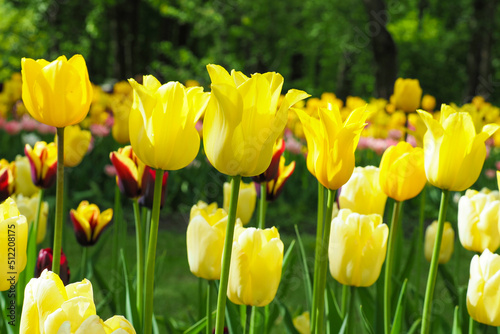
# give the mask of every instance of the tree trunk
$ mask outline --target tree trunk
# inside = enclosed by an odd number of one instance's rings
[[[473,4],[474,8],[474,16],[471,22],[471,33],[470,47],[467,59],[468,85],[465,94],[464,101],[467,102],[477,95],[481,95],[486,99],[492,94],[493,90],[491,79],[491,63],[492,57],[491,52],[493,41],[493,32],[495,28],[495,13],[497,0],[474,0]]]
[[[370,35],[375,65],[375,97],[390,99],[389,98],[393,91],[393,87],[397,76],[397,49],[394,41],[386,26],[390,16],[386,8],[384,0],[363,0],[368,16],[369,20],[366,26],[366,33]]]

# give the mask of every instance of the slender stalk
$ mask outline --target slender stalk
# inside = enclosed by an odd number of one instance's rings
[[[156,174],[152,215],[151,220],[151,225],[147,257],[146,263],[145,290],[144,323],[144,334],[151,334],[152,330],[153,313],[154,285],[155,263],[159,221],[162,185],[164,171],[157,168]]]
[[[251,312],[251,316],[250,325],[249,334],[255,334],[256,332],[256,323],[257,313],[258,311],[256,306],[253,306]]]
[[[81,266],[80,273],[81,271],[81,277],[86,278],[87,272],[87,264],[88,252],[88,248],[86,247],[82,247],[82,251]]]
[[[61,248],[63,229],[63,215],[64,193],[64,127],[62,128],[57,128],[57,159],[56,194],[55,220],[53,250],[53,256],[52,271],[59,275],[60,270]]]
[[[318,181],[318,198],[317,221],[317,230],[315,248],[315,259],[314,268],[313,285],[312,306],[310,322],[311,329],[311,333],[316,333],[316,326],[318,302],[318,280],[320,275],[319,271],[321,256],[321,249],[323,233],[324,213],[324,197],[325,189],[323,185]]]
[[[385,267],[384,302],[384,326],[385,334],[389,334],[391,325],[391,297],[392,267],[394,255],[394,250],[395,242],[399,225],[399,218],[401,203],[403,202],[395,201],[394,205],[392,218],[391,225],[389,231],[389,240],[387,250],[387,255]]]
[[[114,213],[113,234],[113,259],[114,273],[113,277],[115,286],[121,282],[122,274],[120,266],[120,252],[119,250],[121,245],[120,240],[122,225],[125,223],[122,217],[121,212],[121,194],[118,185],[116,185],[115,188],[114,208],[113,215]],[[123,296],[118,289],[114,289],[114,295],[115,301],[121,301]],[[126,303],[117,302],[117,312],[124,313],[120,307]]]
[[[242,176],[231,176],[231,194],[229,206],[228,219],[226,230],[226,235],[224,244],[222,257],[221,276],[217,301],[216,325],[215,334],[222,334],[224,329],[224,320],[228,282],[233,239],[234,233],[234,229],[236,218],[236,213],[241,177]]]
[[[417,290],[420,290],[421,275],[422,263],[423,252],[422,248],[424,244],[424,235],[423,229],[425,217],[426,192],[427,186],[424,186],[420,196],[420,212],[419,219],[418,234],[417,239],[418,237],[417,248],[417,263],[416,284]]]
[[[136,307],[138,312],[139,318],[139,324],[142,323],[142,318],[144,306],[144,252],[143,235],[142,231],[140,211],[138,201],[137,199],[133,199],[133,205],[135,222],[136,234],[136,249],[137,275],[136,298]],[[139,329],[141,326],[139,325]]]
[[[207,281],[207,292],[206,311],[206,315],[207,319],[206,326],[206,334],[212,334],[212,325],[211,302],[212,297],[211,288],[211,281]]]
[[[328,194],[327,207],[325,219],[324,228],[323,239],[321,247],[321,253],[319,273],[320,275],[318,279],[318,298],[317,303],[318,307],[317,312],[317,322],[316,327],[318,333],[324,333],[323,325],[324,326],[323,320],[324,316],[324,293],[326,285],[326,279],[328,263],[328,252],[330,236],[331,225],[333,208],[334,200],[335,200],[336,190],[328,189]]]
[[[269,304],[265,306],[264,311],[265,315],[264,320],[264,331],[263,329],[264,334],[267,334],[268,332],[269,325],[270,309]]]
[[[242,328],[243,334],[247,334],[247,306],[245,305],[240,305],[240,320]]]
[[[354,286],[350,286],[349,307],[348,320],[346,333],[354,333],[354,325],[356,322],[354,321],[355,309],[355,295],[356,287]]]
[[[469,325],[468,334],[474,334],[475,330],[475,322],[473,318],[471,317],[469,317]]]
[[[450,190],[442,190],[442,194],[441,199],[436,236],[430,267],[427,283],[422,318],[421,334],[425,334],[429,333],[430,327],[430,321],[432,305],[433,295],[436,281],[438,264],[444,225]]]
[[[44,190],[43,188],[40,188],[39,193],[39,198],[37,207],[36,216],[34,223],[34,228],[35,248],[35,253],[38,254],[36,251],[37,250],[38,230],[40,218],[42,202],[43,202]]]
[[[345,285],[342,285],[342,291],[341,310],[341,314],[342,320],[346,318],[345,317],[347,313],[348,306],[349,292],[349,286]]]
[[[260,194],[259,207],[258,228],[261,229],[265,229],[265,218],[267,206],[267,199],[266,201],[267,194],[266,196],[267,190],[267,183],[264,181],[260,183]]]

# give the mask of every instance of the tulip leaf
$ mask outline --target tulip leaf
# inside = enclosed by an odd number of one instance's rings
[[[350,314],[348,312],[345,317],[341,327],[338,333],[340,334],[344,334],[348,331],[347,330],[349,319]]]
[[[462,331],[460,326],[459,313],[459,306],[455,306],[453,322],[452,334],[462,334]]]
[[[140,324],[138,312],[135,306],[134,295],[131,291],[130,286],[128,274],[129,273],[127,263],[125,257],[123,247],[120,251],[120,255],[123,267],[124,274],[125,290],[125,300],[126,304],[125,308],[126,318],[130,320],[134,326],[140,328]],[[154,320],[154,315],[153,318]]]
[[[206,327],[207,317],[205,316],[196,323],[194,324],[183,332],[183,334],[194,334],[198,333],[204,329]],[[213,312],[212,313],[212,318],[215,319],[216,310]]]
[[[292,252],[294,248],[295,244],[295,240],[292,240],[283,258],[282,271],[282,272],[286,272],[286,271],[290,264],[291,260]]]
[[[305,285],[306,297],[307,306],[309,309],[311,305],[312,295],[312,287],[311,278],[309,270],[307,263],[307,259],[303,243],[297,225],[294,225],[295,231],[297,236],[297,240],[301,257],[303,268],[305,282],[304,287]]]
[[[458,291],[453,277],[448,270],[445,265],[439,265],[438,269],[439,273],[443,278],[443,282],[444,282],[446,288],[451,296],[453,305],[458,305],[459,303],[458,295]]]
[[[397,334],[401,332],[402,323],[403,311],[404,296],[406,289],[408,281],[408,279],[405,279],[402,286],[398,301],[396,308],[393,324],[392,325],[391,334]]]
[[[360,305],[360,311],[363,322],[363,324],[367,333],[372,334],[374,334],[374,331],[372,326],[369,321],[364,312],[363,307],[364,306]]]
[[[356,293],[359,298],[361,306],[362,304],[363,306],[363,317],[367,319],[368,323],[373,324],[376,319],[374,312],[375,314],[375,306],[376,308],[375,300],[371,294],[368,288],[361,287],[357,287],[359,288],[356,288]]]
[[[288,309],[278,298],[275,299],[280,306],[281,311],[286,331],[287,334],[300,334],[297,330],[293,324],[292,316],[291,315]]]
[[[325,293],[326,297],[325,299],[325,303],[327,318],[327,328],[329,329],[329,333],[338,333],[342,325],[341,311],[335,298],[333,292],[329,283],[327,282]]]

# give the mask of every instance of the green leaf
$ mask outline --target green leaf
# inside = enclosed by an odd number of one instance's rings
[[[281,314],[283,318],[283,322],[285,326],[286,332],[286,333],[291,334],[300,334],[296,329],[294,325],[293,324],[293,320],[291,315],[288,309],[279,299],[275,299],[276,301],[279,305],[281,310]]]
[[[364,312],[363,307],[364,306],[360,305],[360,311],[363,322],[363,324],[367,333],[372,334],[374,334],[374,331],[372,326],[370,322],[367,318]]]
[[[345,317],[341,327],[339,331],[339,334],[344,334],[346,333],[349,320],[349,316],[350,316],[348,312]]]
[[[196,323],[194,324],[189,328],[182,333],[184,334],[194,334],[198,333],[204,329],[206,327],[207,317],[205,316]],[[215,318],[215,312],[216,314],[215,310],[212,314],[212,318]]]
[[[128,274],[129,273],[127,264],[123,249],[120,249],[120,255],[123,267],[124,274],[125,290],[125,304],[126,302],[125,308],[126,318],[133,323],[132,325],[136,324],[134,327],[140,328],[140,324],[138,312],[136,306],[134,299],[135,294],[131,292]],[[154,315],[153,318],[154,320]]]
[[[406,289],[408,281],[408,279],[406,279],[403,283],[399,297],[398,303],[396,309],[394,320],[392,325],[391,334],[397,334],[401,332],[403,311],[404,296]]]
[[[421,318],[418,318],[412,325],[409,330],[408,333],[409,334],[417,333],[418,330],[421,322]]]
[[[299,245],[299,249],[301,257],[303,270],[304,274],[305,284],[304,284],[306,295],[306,301],[308,309],[311,307],[312,295],[312,287],[311,278],[309,270],[307,263],[307,259],[303,243],[298,229],[297,225],[294,225],[295,231],[297,236],[297,240]]]
[[[334,294],[332,289],[329,283],[327,282],[325,293],[325,305],[327,316],[327,326],[329,333],[333,334],[334,333],[338,333],[342,325],[341,311],[335,298],[334,299]]]
[[[293,256],[292,251],[294,248],[295,244],[295,240],[292,240],[283,258],[282,271],[283,272],[285,272],[289,266],[289,265],[291,261],[291,256]]]
[[[459,306],[455,306],[453,323],[452,334],[462,334],[462,331],[460,326],[459,315]]]

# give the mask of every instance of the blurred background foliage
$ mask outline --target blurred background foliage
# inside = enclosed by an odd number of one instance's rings
[[[87,60],[92,81],[98,84],[145,74],[153,74],[165,81],[194,79],[207,86],[209,81],[204,65],[214,63],[248,72],[277,71],[285,77],[285,88],[300,88],[316,96],[325,91],[333,91],[342,99],[348,95],[389,97],[396,76],[418,78],[425,93],[435,95],[438,102],[466,103],[478,93],[497,105],[500,98],[495,92],[500,84],[500,61],[498,57],[500,30],[495,28],[494,18],[498,12],[497,0],[461,0],[453,1],[425,0],[354,0],[344,1],[322,0],[294,0],[280,1],[252,0],[90,0],[86,2],[63,0],[0,0],[0,82],[8,78],[12,72],[20,70],[20,57],[55,59],[60,54],[72,55],[80,52]]]

